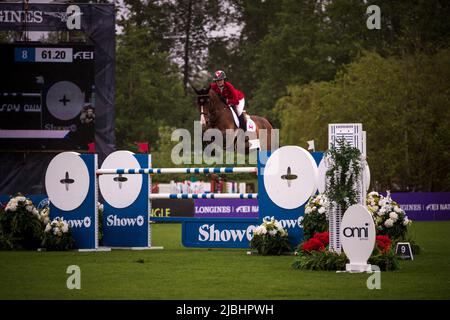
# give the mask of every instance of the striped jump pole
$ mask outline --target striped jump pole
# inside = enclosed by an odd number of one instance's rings
[[[252,173],[256,174],[258,171],[257,167],[214,167],[204,168],[198,167],[200,168],[128,168],[108,169],[110,168],[103,169],[103,168],[96,171],[97,175],[110,174],[179,174],[177,173],[186,174],[196,174],[219,173]]]
[[[258,199],[258,193],[212,193],[190,194],[182,193],[184,194],[159,193],[161,194],[150,194],[149,197],[151,199]]]

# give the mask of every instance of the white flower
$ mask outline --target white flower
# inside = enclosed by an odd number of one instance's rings
[[[379,206],[383,206],[386,205],[387,201],[383,198],[384,199],[380,199],[378,203]]]
[[[267,233],[267,229],[263,226],[259,226],[255,228],[253,233],[256,235],[262,235]]]
[[[398,219],[398,214],[394,212],[390,212],[389,215],[390,218],[395,221]]]
[[[28,205],[24,208],[31,213],[32,211],[33,213],[33,206],[32,205]]]
[[[26,198],[23,196],[19,196],[15,198],[17,202],[21,202],[26,201]]]
[[[395,206],[394,209],[395,212],[397,213],[401,213],[403,211],[399,206]]]
[[[16,211],[17,207],[17,204],[13,204],[15,203],[11,204],[9,202],[6,208],[6,211],[12,211],[12,212]]]
[[[47,233],[48,232],[51,230],[51,224],[47,224],[44,231],[45,232]]]
[[[407,226],[411,224],[412,222],[412,220],[409,220],[409,219],[406,215],[403,222],[404,227],[405,226]]]
[[[53,229],[53,233],[54,235],[58,235],[60,233],[60,229],[58,227],[54,227]]]
[[[61,229],[63,233],[67,233],[69,229],[68,226],[68,224],[66,223],[64,223]]]
[[[383,208],[379,210],[377,214],[380,216],[383,216],[386,212],[387,211]]]
[[[387,228],[391,228],[393,226],[394,222],[394,220],[393,220],[389,218],[390,219],[387,219],[384,223],[384,224]]]
[[[308,214],[312,212],[311,206],[310,208],[308,205],[305,209],[305,214]]]
[[[103,204],[99,202],[98,205],[98,210],[101,212],[103,212],[104,208]]]
[[[279,230],[283,230],[283,228],[280,222],[278,221],[275,222],[275,227]]]
[[[274,236],[277,234],[277,230],[275,229],[270,231],[269,230],[269,235]]]
[[[314,206],[312,209],[312,211],[316,211],[318,209]]]
[[[373,191],[369,193],[369,196],[379,196],[379,193],[375,191]]]
[[[262,226],[261,227],[261,234],[263,234],[263,235],[267,233],[267,231],[266,227]]]
[[[322,214],[326,211],[324,207],[320,207],[318,210],[319,213]]]
[[[34,206],[32,210],[33,215],[34,215],[39,218],[40,218],[39,213],[39,212]]]

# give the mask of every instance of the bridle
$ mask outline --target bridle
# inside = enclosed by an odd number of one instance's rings
[[[205,117],[206,113],[204,111],[204,107],[205,103],[203,102],[207,101],[210,103],[208,94],[201,94],[203,95],[198,95],[197,97],[200,107],[200,122],[201,124],[206,126],[206,122]],[[208,123],[209,121],[209,116],[208,118]]]
[[[216,112],[212,112],[212,102],[213,103],[209,94],[198,94],[197,97],[198,104],[200,108],[200,123],[206,127],[212,127],[214,124],[214,119],[217,115],[217,110]],[[209,111],[205,113],[205,106],[207,102],[209,105]],[[226,112],[229,107],[224,103],[224,104],[223,108]]]

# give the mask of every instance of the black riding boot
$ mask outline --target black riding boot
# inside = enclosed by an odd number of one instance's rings
[[[243,112],[238,118],[239,120],[239,127],[244,131],[246,131],[247,128],[246,123],[246,117]]]

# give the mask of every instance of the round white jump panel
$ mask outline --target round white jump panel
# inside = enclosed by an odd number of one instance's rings
[[[349,207],[344,214],[342,220],[341,225],[340,236],[343,249],[350,261],[350,264],[366,264],[374,248],[375,242],[375,225],[372,216],[365,206],[356,204]]]
[[[364,184],[366,188],[366,191],[368,191],[370,187],[370,182],[371,178],[369,166],[367,164],[363,170],[363,178]]]
[[[328,169],[326,165],[325,156],[320,162],[318,168],[318,182],[317,187],[319,192],[322,194],[325,192],[326,186],[326,173]]]
[[[295,146],[284,146],[272,153],[267,162],[264,172],[264,184],[269,197],[275,204],[282,208],[289,209],[297,208],[304,204],[317,189],[318,173],[318,169],[314,159],[310,153],[301,147]]]
[[[143,179],[141,174],[105,174],[99,176],[99,188],[104,199],[112,206],[116,208],[125,208],[132,204],[138,197],[142,187],[142,183]],[[104,161],[101,168],[106,169],[140,168],[140,164],[134,156],[134,153],[127,151],[117,151],[110,154]]]
[[[79,153],[73,152],[63,152],[54,157],[50,162],[45,175],[45,186],[50,202],[58,208],[65,211],[70,211],[75,209],[81,205],[86,197],[89,189],[89,173],[85,163],[79,155]]]
[[[52,85],[48,91],[46,97],[47,105],[48,109],[52,115],[58,119],[63,120],[69,120],[74,118],[79,115],[84,105],[84,94],[81,90],[75,83],[68,81],[59,81]]]

